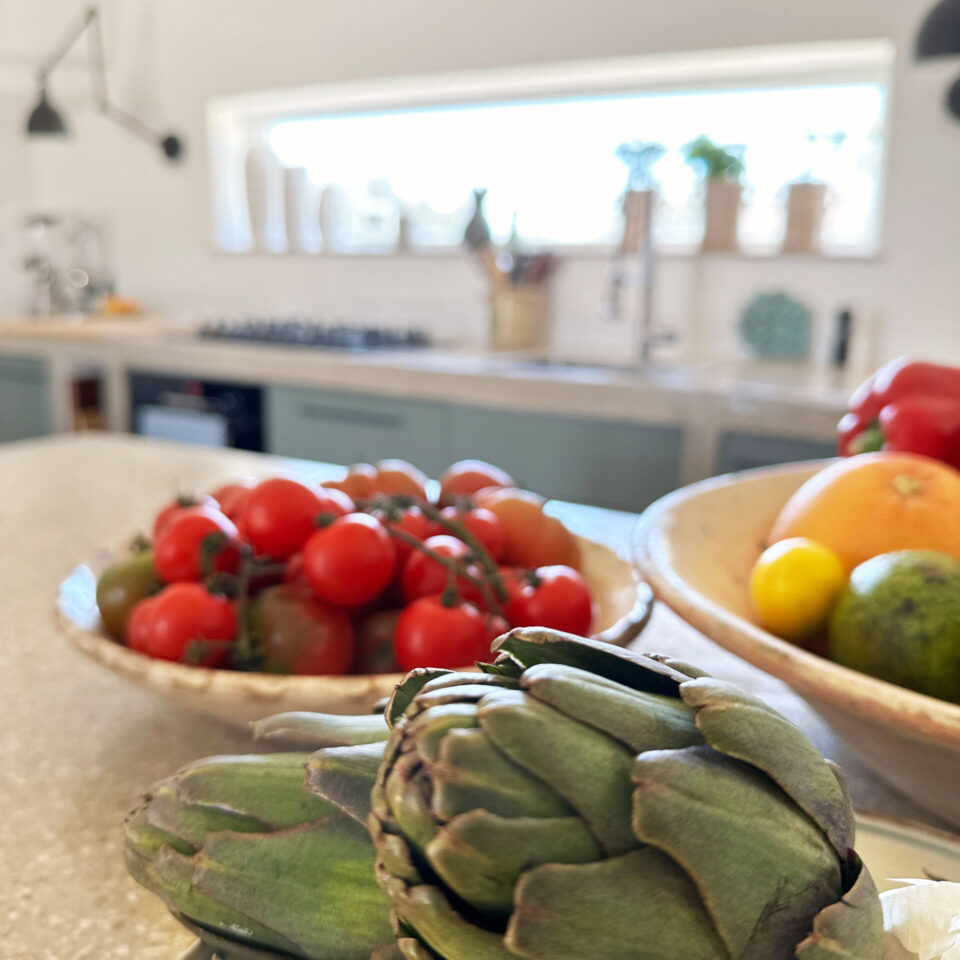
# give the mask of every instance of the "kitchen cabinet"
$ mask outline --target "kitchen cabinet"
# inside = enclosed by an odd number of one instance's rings
[[[549,497],[623,509],[639,509],[678,486],[683,435],[681,428],[434,403],[424,401],[298,388],[272,387],[267,394],[267,440],[270,453],[346,464],[398,456],[410,460],[434,476],[459,458],[485,459],[506,469],[522,484]]]
[[[680,427],[478,408],[455,408],[455,459],[474,457],[497,463],[528,488],[549,497],[626,510],[640,510],[678,486],[683,437]]]
[[[831,443],[769,435],[727,432],[721,435],[719,442],[717,472],[725,473],[790,462],[828,458],[836,456],[836,445]]]
[[[52,432],[52,421],[50,409],[48,372],[44,361],[37,357],[14,355],[0,355],[0,443],[45,435]]]
[[[304,388],[272,387],[266,393],[266,442],[268,451],[280,455],[347,464],[399,457],[411,461],[434,477],[451,462],[452,436],[452,419],[449,405],[401,398],[354,394]]]

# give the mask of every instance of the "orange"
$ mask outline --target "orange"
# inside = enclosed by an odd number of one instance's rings
[[[833,551],[849,571],[874,556],[899,550],[916,549],[938,551],[960,559],[960,472],[945,464],[922,456],[881,452],[856,456],[830,465],[805,483],[786,504],[772,528],[770,543],[798,537],[814,540]]]

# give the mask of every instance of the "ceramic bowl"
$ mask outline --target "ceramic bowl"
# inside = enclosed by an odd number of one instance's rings
[[[657,597],[715,642],[794,688],[879,775],[907,796],[956,825],[960,825],[960,705],[941,701],[847,669],[771,635],[752,622],[747,589],[749,575],[780,509],[801,484],[826,464],[811,462],[737,473],[683,488],[652,505],[642,516],[636,535],[638,563]]]
[[[105,634],[95,602],[96,575],[113,559],[109,550],[95,563],[78,566],[61,585],[57,605],[59,619],[71,642],[84,654],[129,681],[156,692],[177,705],[214,716],[240,726],[276,713],[295,710],[348,714],[368,713],[377,701],[390,694],[401,677],[394,674],[308,677],[271,675],[201,668],[152,659],[118,644]],[[624,646],[636,637],[649,618],[652,598],[649,588],[638,584],[633,567],[603,545],[579,538],[584,566],[582,572],[597,604],[593,631],[604,639]]]

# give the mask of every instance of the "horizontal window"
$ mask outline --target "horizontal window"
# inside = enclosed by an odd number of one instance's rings
[[[871,253],[879,243],[888,77],[891,52],[885,43],[862,43],[643,60],[534,70],[389,83],[376,84],[314,91],[296,91],[214,104],[211,110],[216,238],[220,248],[375,253],[403,248],[432,251],[458,247],[475,208],[474,191],[485,190],[485,213],[494,241],[516,240],[531,247],[571,248],[613,245],[622,233],[622,197],[628,174],[619,149],[623,144],[656,144],[659,148],[648,175],[659,195],[653,235],[663,251],[695,249],[703,230],[703,191],[699,171],[684,149],[700,136],[732,149],[743,161],[744,205],[739,235],[745,251],[777,250],[784,234],[787,187],[801,180],[825,184],[824,251],[839,253]]]

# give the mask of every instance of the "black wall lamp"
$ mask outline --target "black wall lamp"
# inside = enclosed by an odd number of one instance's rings
[[[114,104],[109,97],[100,10],[92,6],[86,12],[81,21],[65,38],[59,47],[41,67],[38,74],[39,102],[30,115],[27,125],[27,133],[31,136],[65,136],[69,130],[61,114],[49,101],[47,95],[47,80],[86,31],[90,30],[90,49],[95,101],[100,112],[132,133],[158,146],[169,160],[175,161],[183,157],[184,147],[182,140],[175,135],[159,133],[141,120]]]
[[[960,0],[941,0],[926,17],[917,41],[916,56],[917,60],[928,60],[960,55]],[[950,88],[947,94],[946,103],[951,114],[960,119],[960,78]]]

